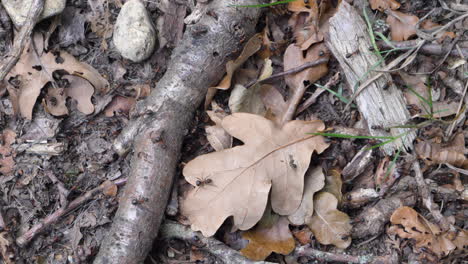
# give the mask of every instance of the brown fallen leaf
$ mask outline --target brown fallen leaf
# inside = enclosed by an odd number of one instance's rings
[[[19,105],[21,115],[28,119],[32,119],[32,110],[42,88],[49,82],[54,81],[52,77],[52,73],[57,70],[64,70],[70,74],[84,78],[92,84],[96,90],[102,93],[107,91],[109,87],[108,81],[101,76],[96,70],[89,65],[85,63],[77,61],[73,56],[63,51],[56,53],[51,52],[47,53],[38,51],[39,59],[34,51],[33,47],[29,44],[25,49],[18,62],[5,79],[16,77],[20,83]]]
[[[305,179],[303,196],[301,204],[297,210],[292,214],[287,217],[290,223],[294,225],[303,225],[307,223],[311,220],[314,210],[314,194],[319,191],[324,187],[325,183],[325,176],[320,166],[315,168],[311,168],[306,172]]]
[[[461,241],[460,245],[464,244],[464,246],[468,245],[468,240],[466,240],[466,231],[462,231],[455,239],[449,239],[452,235],[449,233],[442,233],[439,227],[427,220],[413,209],[409,207],[399,207],[391,216],[390,220],[393,225],[387,230],[391,234],[396,234],[403,238],[414,239],[416,248],[425,248],[431,251],[440,258],[447,255],[456,249],[457,247],[453,242],[458,239],[457,243]]]
[[[465,147],[465,141],[463,133],[457,133],[454,137],[451,142],[447,144],[435,143],[428,141],[420,141],[415,144],[415,150],[419,157],[425,161],[428,165],[448,163],[456,167],[464,168],[464,169],[468,168],[468,160],[464,154],[466,150]]]
[[[336,209],[338,204],[338,200],[334,195],[327,192],[320,192],[314,196],[314,213],[312,218],[308,225],[317,239],[322,244],[327,245],[332,244],[339,248],[347,248],[351,243],[351,239],[350,234],[352,226],[348,215]]]
[[[412,36],[416,35],[416,25],[419,20],[417,16],[406,14],[398,11],[388,10],[388,16],[386,22],[390,26],[391,34],[391,39],[395,41],[402,41],[407,40]]]
[[[94,106],[92,103],[91,99],[94,92],[94,87],[86,80],[80,77],[72,75],[66,75],[62,78],[69,81],[69,86],[65,90],[67,96],[72,98],[72,99],[76,100],[77,104],[77,109],[81,112],[87,115],[94,113]]]
[[[263,217],[254,229],[247,231],[242,234],[242,238],[249,240],[249,244],[240,251],[243,255],[252,260],[259,261],[264,260],[273,252],[278,253],[283,255],[287,255],[293,251],[295,247],[295,242],[290,230],[289,229],[289,223],[287,219],[274,214],[269,213],[267,217]]]
[[[53,85],[49,85],[45,99],[43,101],[46,111],[51,114],[55,116],[60,116],[67,115],[68,113],[68,109],[66,106],[66,94],[64,88],[56,87],[58,88],[51,86]]]
[[[369,0],[370,5],[373,10],[377,10],[376,9],[382,12],[386,11],[388,9],[395,10],[399,8],[400,7],[400,3],[394,0]]]
[[[260,94],[262,101],[266,108],[267,112],[271,112],[271,116],[267,118],[274,121],[278,124],[280,123],[280,119],[282,115],[287,109],[287,105],[282,95],[275,86],[267,84],[263,84],[260,90]]]
[[[325,185],[322,191],[327,192],[333,194],[337,199],[339,204],[340,202],[341,204],[343,194],[342,193],[342,180],[341,173],[340,169],[336,168],[332,168],[334,169],[329,170],[326,176],[325,177]]]
[[[181,212],[191,221],[193,230],[199,230],[206,236],[212,236],[227,217],[234,216],[234,226],[244,231],[254,226],[260,219],[266,206],[269,195],[271,196],[271,203],[273,211],[281,215],[288,215],[296,211],[301,202],[304,182],[304,175],[309,165],[312,152],[320,153],[326,149],[328,145],[321,136],[306,135],[315,131],[323,130],[325,127],[322,121],[306,121],[294,120],[280,127],[273,122],[260,116],[244,113],[236,113],[223,119],[222,126],[229,134],[243,141],[244,145],[200,156],[188,163],[183,171],[186,180],[196,187],[188,193],[181,203]],[[209,180],[211,183],[197,186],[197,182]]]
[[[300,230],[294,230],[292,231],[293,235],[298,241],[301,245],[305,245],[310,244],[312,240],[313,234],[307,226]]]
[[[420,76],[410,75],[400,70],[399,74],[403,80],[409,88],[413,89],[413,91],[409,90],[404,91],[404,95],[406,99],[408,105],[413,105],[418,107],[422,116],[420,117],[430,116],[430,107],[428,103],[430,99],[429,89],[424,82],[427,76]],[[445,117],[456,114],[458,109],[458,102],[445,102],[433,101],[432,104],[433,112],[432,117],[437,118]],[[421,97],[427,100],[425,101],[419,97]]]

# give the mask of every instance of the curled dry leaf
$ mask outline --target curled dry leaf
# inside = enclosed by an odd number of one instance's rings
[[[25,48],[18,62],[5,79],[17,77],[20,82],[19,106],[21,115],[28,119],[32,119],[32,110],[42,88],[49,82],[53,81],[52,73],[57,70],[63,70],[72,75],[81,77],[89,81],[97,91],[106,92],[109,87],[108,81],[101,76],[96,70],[86,63],[80,62],[71,55],[63,51],[53,54],[52,52],[40,54],[38,59],[31,44]]]
[[[327,192],[333,194],[337,199],[340,204],[342,200],[342,182],[341,173],[339,169],[338,168],[334,168],[329,171],[328,172],[325,178],[325,185],[323,189],[324,192]]]
[[[376,9],[382,12],[386,11],[388,9],[395,10],[399,8],[400,7],[400,3],[394,0],[369,0],[370,5],[373,10],[377,10]]]
[[[243,255],[252,260],[259,261],[264,260],[273,252],[278,253],[283,255],[287,255],[293,251],[295,247],[295,242],[290,230],[289,229],[289,223],[287,218],[275,215],[267,222],[273,222],[265,224],[264,217],[254,229],[247,231],[242,234],[242,237],[249,240],[249,244],[240,251]]]
[[[212,121],[216,124],[215,125],[206,127],[205,130],[207,134],[207,138],[213,148],[218,151],[232,147],[233,137],[227,133],[222,126],[222,119],[228,115],[216,104],[217,103],[212,102],[213,111],[206,111]]]
[[[391,34],[391,39],[395,41],[403,41],[408,39],[416,34],[416,27],[415,27],[419,20],[417,16],[407,14],[397,11],[388,10],[388,16],[386,22],[390,26]]]
[[[314,194],[319,191],[324,187],[325,183],[325,176],[323,172],[321,167],[315,167],[317,168],[310,169],[306,172],[305,179],[303,196],[301,204],[297,210],[292,214],[288,216],[289,221],[294,225],[303,225],[307,223],[311,220],[314,210]]]
[[[87,115],[94,112],[94,106],[92,103],[91,99],[94,92],[94,88],[89,82],[82,78],[77,76],[71,75],[67,75],[62,77],[69,81],[69,85],[65,91],[68,96],[77,101],[77,109],[81,112]]]
[[[337,210],[338,200],[334,195],[327,192],[320,192],[314,196],[314,213],[312,218],[308,225],[317,239],[322,244],[327,245],[332,244],[339,248],[347,248],[351,242],[350,234],[352,226],[351,227],[349,216],[341,211]]]
[[[262,34],[258,33],[251,38],[245,45],[243,50],[237,59],[227,62],[226,67],[226,76],[222,80],[216,87],[211,87],[214,88],[224,90],[229,89],[231,85],[231,82],[234,72],[242,65],[253,55],[261,48],[263,40]]]
[[[457,234],[453,234],[446,232],[441,232],[441,229],[436,225],[427,220],[413,209],[409,207],[399,207],[391,216],[390,220],[393,225],[389,228],[388,232],[391,234],[396,234],[403,238],[414,239],[416,248],[425,248],[436,254],[439,258],[447,255],[457,248],[457,245],[461,251],[464,246],[468,246],[467,232],[463,230]]]
[[[260,90],[260,94],[262,101],[266,108],[267,112],[270,112],[270,116],[268,119],[272,120],[279,124],[280,120],[279,119],[286,110],[287,109],[287,105],[282,95],[277,88],[271,85],[267,84],[263,84]]]
[[[426,141],[417,142],[415,146],[416,152],[420,158],[430,165],[447,163],[457,167],[464,168],[464,169],[468,168],[468,160],[464,154],[466,150],[465,147],[465,141],[463,133],[457,133],[450,144],[433,143]]]
[[[196,187],[187,194],[181,205],[181,212],[191,221],[193,230],[200,230],[206,236],[212,236],[227,217],[233,216],[235,227],[244,230],[251,228],[259,221],[265,209],[271,188],[271,203],[273,211],[281,215],[288,215],[296,211],[301,202],[304,182],[304,175],[309,165],[312,152],[322,153],[328,146],[323,137],[306,134],[326,128],[322,121],[304,121],[294,120],[280,127],[271,121],[256,115],[244,113],[236,113],[223,119],[222,126],[229,134],[241,140],[245,144],[233,148],[200,156],[188,163],[183,171],[186,180]]]
[[[417,106],[420,111],[422,115],[430,115],[430,107],[428,103],[430,100],[430,96],[429,91],[430,87],[427,87],[424,82],[426,76],[418,76],[406,74],[405,72],[400,71],[399,73],[403,80],[413,91],[408,89],[404,93],[405,99],[406,97],[407,104]],[[433,103],[432,101],[433,115],[434,118],[446,117],[457,113],[458,106],[458,102],[440,102],[434,101]],[[420,97],[424,98],[427,102],[420,98]]]

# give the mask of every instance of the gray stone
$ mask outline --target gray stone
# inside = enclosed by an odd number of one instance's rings
[[[33,0],[2,0],[2,4],[12,20],[15,26],[19,27],[23,25],[26,21],[29,8],[32,4]],[[44,0],[44,8],[41,15],[40,14],[39,21],[61,13],[64,9],[66,5],[66,0]]]
[[[144,5],[140,0],[130,0],[124,4],[117,18],[114,29],[113,40],[116,48],[124,58],[131,60],[135,62],[139,62],[149,57],[153,52],[156,42],[156,32]]]

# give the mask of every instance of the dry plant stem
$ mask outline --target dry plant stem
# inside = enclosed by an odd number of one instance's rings
[[[394,258],[390,255],[386,256],[373,256],[369,255],[361,256],[356,256],[344,254],[326,252],[314,249],[306,245],[306,246],[297,247],[293,254],[298,257],[304,256],[313,258],[320,261],[328,262],[351,263],[357,263],[361,264],[366,263],[388,263]]]
[[[457,50],[453,49],[449,49],[449,47],[438,44],[425,43],[420,49],[420,53],[431,55],[443,56],[449,52],[451,56],[460,56],[460,54]],[[391,45],[383,41],[377,42],[377,45],[382,48],[391,49],[394,47],[397,48],[407,49],[412,48],[416,48],[417,44],[416,40],[409,40],[411,41],[390,42]],[[468,48],[461,48],[461,53],[462,51],[463,56],[468,57]]]
[[[229,5],[238,5],[238,1],[210,1],[208,7],[216,16],[203,15],[196,24],[188,25],[179,46],[174,50],[171,61],[165,74],[158,82],[156,87],[146,100],[137,105],[133,118],[113,145],[119,154],[126,153],[134,139],[133,155],[128,183],[119,204],[112,226],[102,244],[94,263],[142,263],[151,247],[163,217],[179,157],[183,139],[192,121],[194,112],[203,100],[208,87],[221,79],[224,73],[225,63],[232,58],[233,51],[240,51],[243,43],[253,35],[256,23],[260,13],[259,8],[237,8]],[[259,0],[248,0],[244,4],[258,4]],[[135,199],[147,201],[140,204],[131,203]]]
[[[22,235],[15,240],[18,246],[22,247],[26,245],[37,235],[43,231],[48,227],[53,224],[57,222],[61,217],[75,209],[81,205],[94,198],[98,194],[113,184],[120,186],[124,185],[128,181],[125,177],[124,179],[119,179],[112,182],[108,181],[93,189],[87,192],[83,195],[75,199],[69,203],[66,207],[62,207],[36,224],[27,231]]]
[[[462,107],[465,100],[466,93],[468,88],[468,79],[465,83],[465,86],[460,100],[459,104],[457,108],[456,116],[458,117],[460,116]],[[454,129],[457,122],[455,121],[453,121],[449,127],[449,128],[446,135],[449,137],[452,135]],[[465,59],[467,58],[461,53],[461,52],[459,47],[457,45],[458,50],[457,50],[462,58]],[[468,68],[464,64],[465,70]]]
[[[377,129],[373,129],[373,127],[388,127],[406,123],[410,116],[403,98],[401,91],[391,82],[392,78],[390,74],[386,73],[371,74],[369,79],[373,80],[356,98],[356,103],[360,111],[367,122],[368,128],[370,132],[373,136],[390,136],[406,135],[394,141],[383,145],[381,148],[387,155],[392,155],[395,150],[400,148],[407,149],[412,148],[412,142],[415,137],[415,133],[403,128],[391,128],[390,133]],[[357,11],[345,1],[343,1],[334,16],[329,20],[330,24],[329,33],[326,39],[327,46],[339,62],[348,83],[348,87],[353,87],[360,82],[360,79],[367,74],[371,68],[379,62],[379,58],[374,54],[369,52],[368,48],[371,42],[368,33],[366,24]],[[350,53],[354,54],[350,57],[345,55]],[[381,74],[380,78],[374,77]]]
[[[165,240],[177,238],[176,239],[187,241],[192,244],[203,249],[219,258],[223,263],[230,264],[228,263],[237,264],[267,264],[272,262],[259,261],[259,262],[250,260],[241,255],[238,251],[232,249],[216,239],[211,237],[206,238],[199,232],[192,231],[190,227],[182,225],[176,222],[170,221],[165,221],[161,226],[159,238]]]
[[[3,81],[6,76],[9,72],[15,65],[19,59],[22,53],[24,48],[32,33],[34,27],[43,9],[44,0],[34,0],[29,10],[26,22],[22,27],[15,39],[13,47],[0,66],[0,81]]]
[[[420,168],[419,161],[415,160],[413,163],[412,168],[415,173],[415,179],[418,187],[418,191],[424,205],[429,211],[440,226],[443,231],[455,231],[455,229],[440,212],[438,204],[434,203],[431,193],[427,185],[424,180],[423,174]]]
[[[305,63],[304,64],[286,71],[274,74],[269,77],[262,80],[256,80],[252,81],[244,87],[249,88],[253,85],[257,83],[262,83],[270,81],[290,74],[294,74],[302,71],[306,69],[326,63],[330,60],[327,59],[320,59],[318,60]]]

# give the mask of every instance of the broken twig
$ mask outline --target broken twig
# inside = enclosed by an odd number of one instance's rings
[[[0,66],[0,81],[3,81],[6,76],[10,71],[14,67],[18,61],[23,51],[26,44],[30,38],[35,25],[43,9],[44,0],[34,0],[31,5],[28,14],[26,21],[19,32],[19,33],[15,39],[14,44],[12,49],[6,57],[5,61],[2,62]]]

